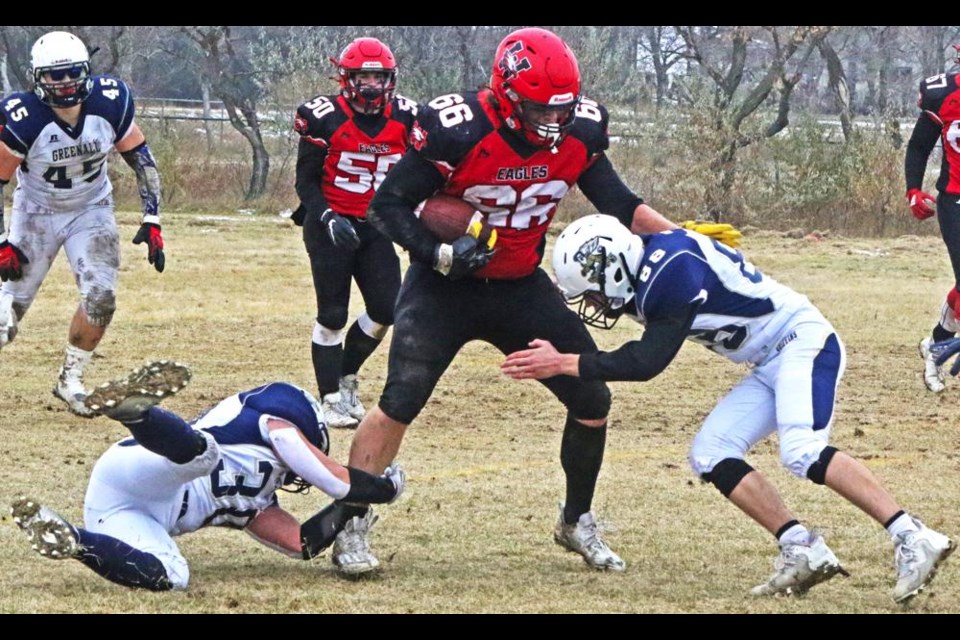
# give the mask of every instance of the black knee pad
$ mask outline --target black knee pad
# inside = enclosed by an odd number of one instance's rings
[[[702,479],[713,484],[728,499],[730,495],[743,478],[753,470],[751,466],[743,460],[731,458],[721,460],[710,472],[701,475]]]
[[[328,330],[338,331],[342,329],[346,326],[348,316],[348,308],[346,305],[332,304],[327,303],[323,305],[318,311],[317,322]]]
[[[838,450],[831,446],[827,446],[822,451],[817,461],[810,466],[807,472],[807,478],[816,484],[821,485],[825,485],[825,477],[828,465]]]
[[[599,420],[607,417],[611,406],[611,393],[606,383],[598,381],[583,382],[573,398],[569,399],[561,398],[570,414],[582,420]]]

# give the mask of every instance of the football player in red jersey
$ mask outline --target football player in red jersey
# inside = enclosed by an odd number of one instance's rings
[[[357,371],[380,343],[393,321],[393,309],[401,281],[399,260],[391,241],[366,222],[366,211],[372,197],[386,175],[403,154],[419,105],[395,93],[398,67],[390,48],[375,38],[355,38],[334,61],[341,89],[340,95],[318,96],[298,107],[294,128],[300,136],[296,173],[296,190],[302,204],[293,219],[303,226],[303,237],[310,260],[317,302],[317,314],[311,344],[314,370],[326,418],[331,427],[355,428],[365,410],[358,396]],[[346,330],[351,282],[355,278],[366,309]]]
[[[528,341],[547,333],[575,353],[596,351],[596,345],[578,317],[565,304],[547,273],[539,267],[546,242],[545,236],[561,200],[575,184],[599,211],[614,215],[638,231],[655,232],[675,227],[624,185],[605,154],[608,144],[606,109],[581,95],[581,77],[575,55],[561,38],[545,29],[523,28],[508,35],[496,50],[490,86],[480,91],[436,97],[420,110],[412,137],[412,147],[390,173],[371,202],[370,220],[390,238],[410,252],[411,261],[397,302],[395,335],[391,342],[387,381],[378,405],[367,413],[355,434],[350,453],[351,464],[367,470],[394,459],[407,427],[423,408],[443,372],[466,342],[483,339],[507,354],[526,348]],[[605,383],[560,375],[541,382],[568,408],[559,456],[566,476],[566,493],[553,536],[558,545],[580,554],[593,569],[623,571],[626,564],[600,537],[591,507],[604,450],[610,393]],[[493,251],[469,234],[449,244],[439,242],[413,215],[417,204],[438,191],[471,201],[499,235]],[[357,537],[346,550],[334,547],[333,560],[343,573],[359,574],[379,566],[365,539]],[[368,507],[339,503],[343,522],[363,515]]]
[[[955,286],[948,293],[942,306],[940,318],[931,335],[922,339],[918,347],[925,364],[924,381],[930,392],[941,393],[945,387],[944,375],[929,347],[933,343],[953,338],[960,330],[960,86],[957,73],[949,74],[942,73],[925,79],[920,83],[918,105],[921,111],[908,144],[905,159],[906,196],[912,213],[920,221],[936,214],[955,277]],[[935,199],[923,191],[923,180],[929,156],[938,140],[942,140],[942,159],[940,175],[936,185],[939,196]],[[958,66],[960,64],[960,44],[955,46]]]

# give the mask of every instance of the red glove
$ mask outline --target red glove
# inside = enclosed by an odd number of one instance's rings
[[[148,259],[149,263],[154,265],[156,270],[161,273],[164,269],[165,263],[165,258],[163,250],[164,245],[160,226],[152,223],[143,223],[133,238],[133,244],[140,244],[146,242],[148,251]]]
[[[935,214],[935,200],[933,197],[919,189],[914,188],[907,191],[906,195],[913,216],[919,220],[925,220]]]
[[[0,277],[3,281],[12,280],[20,280],[23,274],[21,266],[30,262],[18,247],[5,240],[0,243]]]

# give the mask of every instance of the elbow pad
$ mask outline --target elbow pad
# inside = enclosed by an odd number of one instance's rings
[[[122,153],[121,155],[127,163],[135,171],[139,194],[142,201],[143,215],[143,221],[159,225],[159,209],[161,194],[161,184],[156,162],[146,142],[133,149]]]

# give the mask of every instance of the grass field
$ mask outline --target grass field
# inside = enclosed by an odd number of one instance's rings
[[[327,553],[311,563],[287,559],[235,531],[210,529],[178,539],[192,569],[188,592],[160,594],[130,591],[102,580],[77,562],[45,560],[34,553],[7,514],[0,523],[0,613],[153,612],[428,613],[881,613],[902,611],[887,597],[894,580],[892,543],[882,528],[828,490],[791,477],[778,464],[775,440],[760,444],[749,460],[772,479],[803,522],[822,531],[852,577],[836,578],[799,599],[752,599],[747,592],[771,573],[776,541],[690,472],[685,454],[701,420],[744,370],[690,343],[662,376],[647,384],[615,383],[607,451],[594,505],[609,541],[629,564],[624,575],[597,574],[551,541],[557,505],[564,493],[558,456],[564,411],[536,382],[517,383],[498,374],[499,353],[477,342],[461,352],[409,433],[399,456],[411,479],[400,503],[378,509],[381,519],[371,536],[384,570],[375,578],[348,582],[336,576]],[[848,369],[842,384],[832,444],[865,461],[906,507],[928,524],[955,537],[960,536],[960,439],[956,421],[960,381],[934,397],[923,388],[915,343],[932,325],[951,279],[945,250],[938,237],[865,240],[831,237],[818,241],[751,234],[744,251],[765,273],[808,294],[840,331],[848,349]],[[120,215],[124,252],[117,315],[88,374],[88,385],[114,377],[150,358],[177,358],[194,367],[193,383],[166,406],[188,417],[237,390],[280,378],[314,389],[309,347],[314,311],[311,278],[298,227],[269,216],[168,214],[163,223],[168,252],[166,273],[158,274],[146,263],[144,247],[130,245],[139,216],[125,212]],[[51,394],[77,295],[65,260],[60,257],[14,343],[0,354],[0,423],[5,503],[25,492],[80,523],[87,477],[98,456],[126,431],[112,420],[74,418]],[[954,558],[908,612],[960,613],[960,560]],[[386,373],[386,344],[361,370],[361,394],[368,406],[375,403]],[[318,491],[305,496],[281,496],[284,506],[303,520],[329,501]],[[602,346],[612,347],[640,332],[625,321],[612,332],[595,334]],[[345,463],[352,431],[334,431],[331,453]]]

